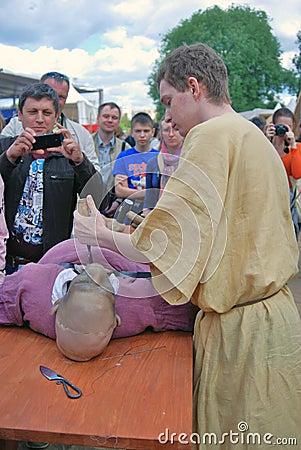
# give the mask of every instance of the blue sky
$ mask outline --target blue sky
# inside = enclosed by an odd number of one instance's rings
[[[144,110],[153,108],[152,100],[147,96],[147,78],[158,55],[158,48],[162,36],[178,24],[183,19],[190,18],[193,13],[199,10],[203,10],[216,4],[222,8],[226,8],[232,4],[242,5],[247,4],[252,8],[263,10],[268,14],[273,33],[279,40],[284,53],[283,64],[287,67],[297,50],[296,35],[301,26],[301,0],[290,0],[284,4],[269,0],[248,2],[188,0],[179,3],[174,0],[124,0],[113,0],[109,2],[101,0],[51,0],[10,0],[1,4],[0,35],[1,67],[6,70],[38,77],[43,73],[54,69],[68,74],[75,83],[104,89],[104,101],[116,101],[124,109]]]

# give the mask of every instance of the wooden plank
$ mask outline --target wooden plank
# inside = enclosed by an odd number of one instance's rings
[[[159,433],[176,433],[173,441],[165,444],[165,448],[175,449],[182,448],[182,444],[178,442],[178,434],[185,433],[189,436],[192,431],[192,338],[190,333],[178,332],[169,332],[159,333],[147,332],[137,336],[112,340],[102,355],[87,362],[74,362],[64,357],[58,350],[54,341],[25,328],[0,327],[0,439],[38,441],[79,445],[135,449],[162,450],[162,445],[158,440]],[[48,366],[64,376],[83,391],[83,396],[78,399],[68,399],[62,386],[41,376],[39,365]],[[188,450],[191,445],[184,445]]]

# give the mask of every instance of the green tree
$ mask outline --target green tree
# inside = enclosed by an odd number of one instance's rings
[[[154,66],[153,70],[148,78],[149,94],[156,106],[158,116],[162,115],[163,109],[159,101],[159,95],[156,83],[156,75],[161,63],[171,51],[185,43],[189,45],[198,42],[204,42],[213,48],[223,59],[227,67],[229,78],[229,86],[232,103],[235,110],[242,111],[260,107],[271,108],[277,103],[277,94],[285,89],[292,89],[296,88],[295,79],[295,73],[282,67],[280,58],[282,54],[279,41],[273,36],[267,15],[264,11],[255,10],[247,6],[232,6],[225,10],[217,6],[194,13],[190,19],[181,20],[180,24],[167,33],[162,39],[159,50],[160,55]]]
[[[130,129],[130,120],[127,113],[126,113],[122,115],[120,122],[120,127],[127,133],[129,133]]]
[[[297,74],[297,90],[300,91],[301,87],[301,30],[299,30],[299,32],[297,34],[297,42],[299,50],[299,56],[297,53],[294,57],[292,61],[295,66]]]

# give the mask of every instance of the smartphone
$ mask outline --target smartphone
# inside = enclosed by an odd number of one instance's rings
[[[36,135],[35,137],[36,141],[33,145],[32,150],[33,151],[41,149],[44,149],[61,146],[64,138],[62,134],[50,133],[48,134]]]

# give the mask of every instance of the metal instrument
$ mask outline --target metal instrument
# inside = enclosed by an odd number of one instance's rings
[[[84,216],[89,217],[90,215],[90,211],[88,207],[86,198],[79,198],[77,202],[77,209],[79,213],[80,214]],[[88,255],[88,262],[90,265],[93,261],[91,249],[91,245],[87,245]]]
[[[78,398],[82,395],[82,391],[77,387],[70,382],[65,378],[49,368],[44,366],[40,366],[40,370],[43,375],[50,381],[55,380],[57,385],[58,384],[63,384],[64,389],[68,397],[74,399]],[[75,390],[76,394],[72,394],[69,389],[68,387],[70,387],[74,392]]]

